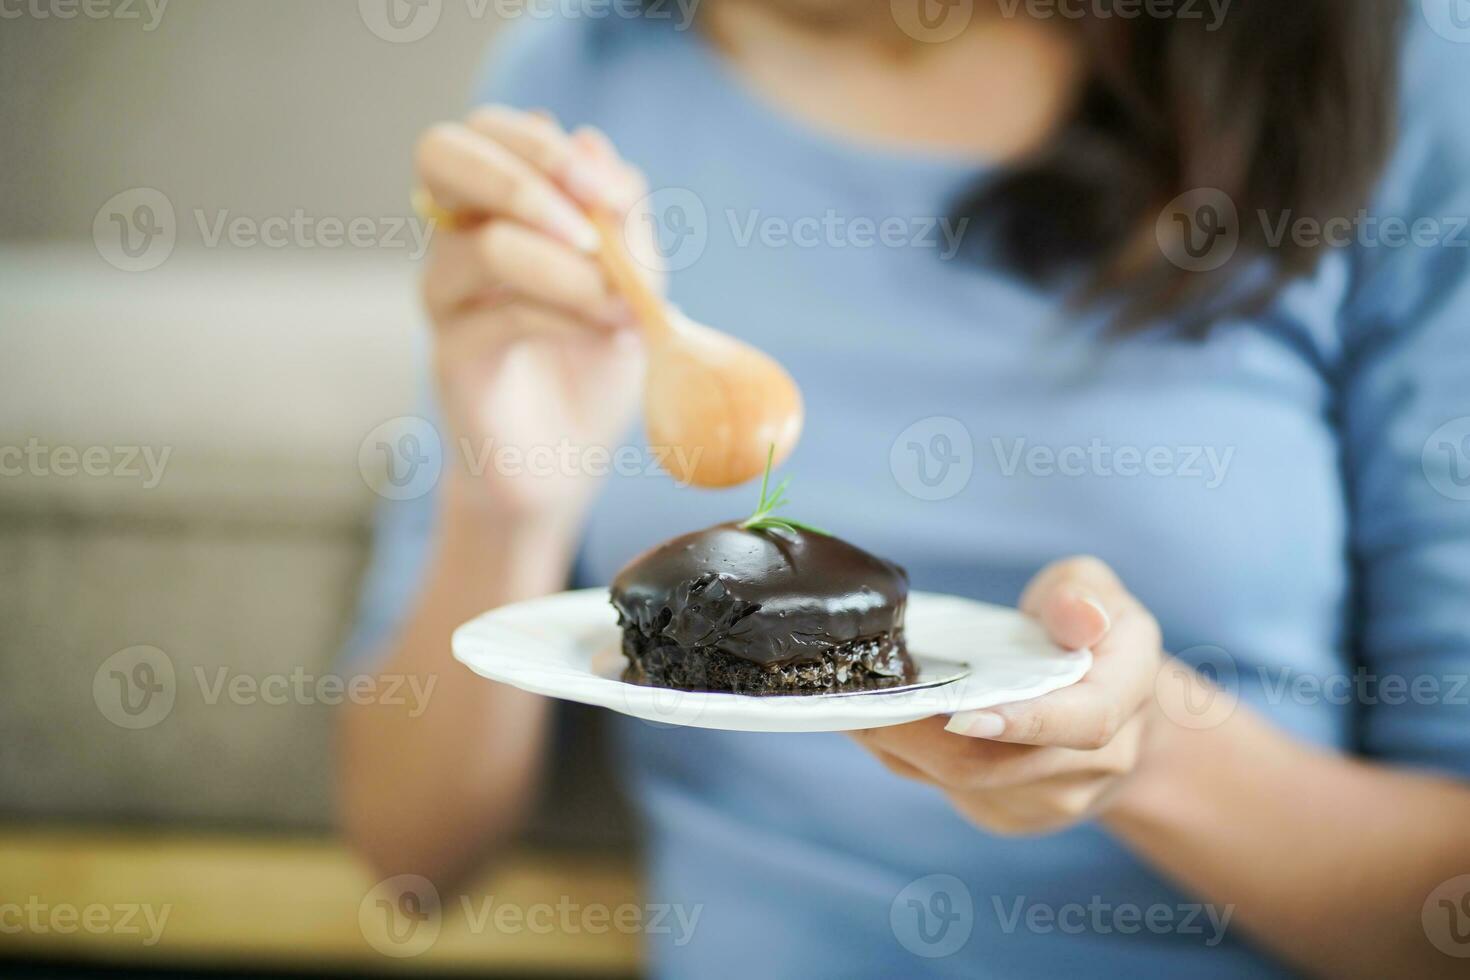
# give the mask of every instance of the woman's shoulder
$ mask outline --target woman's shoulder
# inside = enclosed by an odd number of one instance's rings
[[[1440,20],[1434,10],[1447,4],[1410,3],[1400,61],[1398,132],[1386,166],[1369,205],[1356,215],[1352,271],[1354,286],[1345,319],[1349,349],[1384,351],[1423,335],[1464,337],[1470,320],[1470,23],[1459,29],[1448,16]]]
[[[1455,3],[1412,3],[1402,48],[1399,87],[1399,138],[1385,176],[1382,190],[1385,201],[1406,209],[1429,206],[1440,200],[1463,199],[1470,193],[1470,20],[1462,28],[1448,13]]]

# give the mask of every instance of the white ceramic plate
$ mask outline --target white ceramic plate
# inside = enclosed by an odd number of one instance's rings
[[[451,643],[455,657],[481,676],[539,694],[604,707],[656,723],[738,731],[767,732],[843,731],[901,724],[927,717],[1030,699],[1073,684],[1084,676],[1093,661],[1089,651],[1065,652],[1051,643],[1038,625],[1015,610],[956,597],[924,593],[910,594],[905,625],[908,647],[917,657],[969,665],[969,676],[940,686],[859,695],[759,696],[665,690],[625,683],[617,679],[624,663],[620,650],[621,634],[605,588],[560,593],[493,610],[458,628]]]

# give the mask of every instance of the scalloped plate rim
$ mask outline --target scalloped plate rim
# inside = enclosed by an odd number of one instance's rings
[[[603,707],[664,727],[686,726],[747,732],[832,732],[888,726],[1038,697],[1078,682],[1092,665],[1090,650],[1064,651],[1047,640],[1038,625],[1014,609],[951,595],[917,592],[910,594],[905,626],[911,647],[926,657],[968,663],[972,674],[958,681],[918,690],[855,695],[757,696],[703,692],[681,692],[629,684],[597,673],[591,663],[621,638],[606,588],[589,588],[539,597],[486,612],[455,629],[451,642],[454,658],[478,675],[541,695]]]

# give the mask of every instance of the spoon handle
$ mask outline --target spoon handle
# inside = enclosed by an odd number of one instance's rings
[[[622,223],[608,212],[599,209],[589,212],[590,219],[599,231],[602,243],[598,253],[604,270],[614,287],[628,302],[643,328],[649,340],[662,340],[672,332],[665,303],[649,286],[628,251],[624,241]]]

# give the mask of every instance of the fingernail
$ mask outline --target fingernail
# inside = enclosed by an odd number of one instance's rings
[[[595,253],[601,245],[600,236],[595,226],[577,209],[560,198],[549,196],[542,210],[543,220],[548,231],[565,239],[575,247],[584,252]]]
[[[1097,610],[1101,617],[1104,625],[1103,630],[1105,633],[1111,629],[1111,619],[1106,609],[1101,602],[1101,601],[1091,596],[1082,596],[1081,601]]]
[[[1005,719],[998,714],[988,711],[973,711],[954,714],[945,727],[947,731],[964,736],[978,738],[994,738],[999,736],[1005,731]]]

